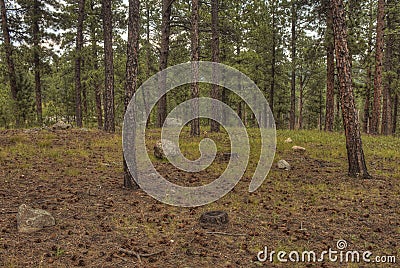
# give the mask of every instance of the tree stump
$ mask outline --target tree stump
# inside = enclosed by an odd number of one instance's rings
[[[223,225],[228,223],[228,214],[224,211],[210,211],[202,214],[200,218],[200,222],[201,224],[210,225],[219,225],[217,226]]]

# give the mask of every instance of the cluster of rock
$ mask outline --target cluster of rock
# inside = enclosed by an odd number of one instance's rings
[[[291,165],[285,160],[283,159],[278,161],[277,166],[279,169],[286,170],[291,170]],[[292,147],[292,150],[296,152],[303,152],[307,149],[303,148],[305,147],[297,146],[296,145]],[[289,137],[283,142],[287,143],[291,143],[294,141]]]

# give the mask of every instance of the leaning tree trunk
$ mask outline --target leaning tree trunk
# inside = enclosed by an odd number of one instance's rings
[[[20,124],[20,119],[19,108],[17,103],[18,99],[18,90],[17,85],[15,68],[13,56],[13,50],[10,37],[8,23],[7,12],[4,0],[0,0],[1,17],[2,23],[2,28],[6,59],[7,63],[7,69],[8,73],[11,92],[11,95],[14,102],[14,113],[16,117],[16,126],[18,127]]]
[[[159,67],[159,71],[162,71],[167,68],[168,64],[169,47],[170,31],[171,16],[172,4],[175,0],[162,0],[162,14],[161,37],[160,58]],[[163,74],[159,79],[159,90],[162,95],[158,103],[158,115],[157,126],[161,128],[162,127],[167,116],[167,108],[166,83],[166,78]]]
[[[373,109],[372,116],[371,129],[370,130],[371,134],[378,134],[379,130],[379,126],[381,114],[382,83],[383,58],[384,42],[384,28],[385,6],[385,0],[378,0],[378,10],[376,32],[376,53],[375,64],[374,87],[374,92]]]
[[[104,107],[104,130],[108,132],[115,132],[114,111],[114,76],[113,59],[112,36],[112,1],[108,0],[102,0],[103,22],[104,48],[105,82]]]
[[[334,48],[333,25],[333,18],[332,9],[328,8],[327,23],[326,43],[327,53],[327,74],[326,89],[327,87],[326,94],[326,110],[325,127],[325,131],[333,131],[334,121],[334,99],[335,77],[335,73]]]
[[[219,20],[218,14],[219,6],[219,0],[211,0],[212,18],[212,40],[211,44],[212,56],[212,60],[215,64],[220,62],[219,55],[219,24],[218,26]],[[220,88],[217,84],[219,81],[219,77],[221,75],[217,72],[219,67],[215,67],[213,71],[213,83],[211,91],[211,97],[218,100],[220,99]],[[217,121],[211,120],[211,124],[210,128],[211,132],[220,132],[220,126]],[[220,112],[217,107],[213,107],[213,111],[217,117]]]
[[[192,24],[192,32],[191,49],[192,71],[192,81],[191,88],[192,98],[195,99],[199,97],[199,85],[197,81],[199,76],[198,72],[199,50],[199,0],[192,0],[192,16],[191,20]],[[191,120],[191,130],[190,132],[191,136],[200,136],[200,120],[198,117]],[[199,107],[199,103],[195,100],[192,108],[193,114],[198,115]]]
[[[128,32],[127,49],[126,75],[125,90],[125,96],[124,107],[126,111],[131,100],[136,90],[137,86],[138,64],[139,43],[140,29],[139,19],[140,17],[140,0],[129,0]],[[123,155],[124,175],[124,187],[131,189],[137,189],[138,186],[128,169],[126,161]]]
[[[33,5],[33,20],[32,24],[33,46],[33,63],[34,67],[35,87],[35,93],[37,120],[40,126],[43,122],[42,111],[42,95],[41,90],[40,57],[40,32],[39,23],[40,15],[39,17],[40,9],[40,5],[38,0],[34,0]]]
[[[83,37],[83,26],[85,7],[85,0],[79,0],[78,6],[78,19],[77,26],[76,47],[75,70],[75,109],[76,121],[77,127],[82,127],[82,105],[81,96],[82,91],[81,74],[82,59]]]
[[[349,175],[353,177],[369,178],[371,177],[368,173],[363,152],[361,136],[358,115],[355,105],[354,93],[352,87],[352,75],[351,64],[347,40],[347,32],[345,12],[343,0],[331,0],[331,7],[333,11],[333,20],[335,41],[336,63],[340,85],[341,105],[346,138],[346,143],[349,167]]]

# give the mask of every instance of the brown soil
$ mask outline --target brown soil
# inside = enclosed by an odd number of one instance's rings
[[[341,164],[313,159],[305,153],[300,154],[285,150],[278,153],[294,166],[291,171],[281,171],[274,167],[262,187],[252,194],[246,191],[251,178],[244,178],[231,193],[215,203],[200,208],[178,208],[162,204],[141,191],[130,191],[123,188],[123,174],[120,162],[122,150],[117,136],[100,132],[71,130],[67,131],[28,133],[20,131],[0,131],[0,148],[4,149],[1,159],[0,178],[0,267],[9,267],[223,267],[385,267],[374,264],[353,264],[326,262],[318,263],[280,263],[257,262],[257,253],[266,246],[272,251],[312,250],[319,253],[330,248],[336,251],[336,242],[340,239],[347,240],[349,250],[370,251],[375,255],[396,255],[400,263],[400,255],[399,178],[385,178],[370,180],[361,180],[347,177],[345,161]],[[17,233],[16,211],[22,203],[50,211],[56,219],[56,225],[31,234]],[[178,177],[188,185],[197,185],[204,180],[208,181],[217,175],[207,171],[197,174],[180,173],[167,163],[157,162],[157,169],[172,179]],[[226,226],[214,227],[200,225],[199,220],[202,213],[211,210],[223,210],[229,213],[229,222]],[[23,143],[35,148],[39,152],[34,154],[24,151]],[[115,144],[97,145],[98,139],[116,141]],[[52,154],[42,154],[43,150],[56,151]],[[9,148],[17,148],[21,150],[15,153]]]

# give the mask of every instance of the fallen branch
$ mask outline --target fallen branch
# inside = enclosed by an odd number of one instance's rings
[[[237,234],[233,233],[217,232],[205,232],[208,234],[220,235],[233,236],[247,236],[247,234],[240,234],[242,233]]]
[[[16,214],[19,212],[17,211],[1,211],[0,213],[3,214]]]
[[[165,251],[163,250],[157,251],[159,252],[144,254],[146,253],[139,253],[135,251],[131,250],[124,249],[122,248],[117,249],[121,252],[131,255],[135,256],[139,261],[140,263],[141,261],[141,257],[149,257],[160,254],[161,253]]]

